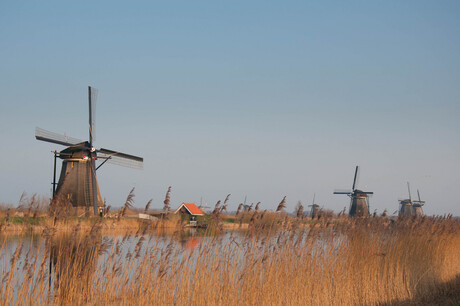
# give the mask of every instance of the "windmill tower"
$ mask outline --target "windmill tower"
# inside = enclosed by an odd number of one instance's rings
[[[413,215],[413,203],[411,199],[411,195],[409,182],[407,182],[408,191],[409,197],[408,199],[401,199],[399,200],[400,204],[400,207],[398,216],[401,217],[409,217]]]
[[[85,141],[51,132],[45,130],[37,127],[35,134],[36,139],[61,145],[68,147],[60,152],[55,151],[53,187],[53,198],[62,197],[68,199],[73,206],[84,207],[93,207],[95,216],[98,214],[98,208],[104,206],[99,189],[96,176],[96,172],[101,166],[107,162],[135,168],[142,168],[143,162],[143,158],[107,149],[95,149],[92,144],[95,139],[95,107],[97,95],[97,90],[88,86],[89,110],[89,140]],[[59,181],[56,184],[56,157],[63,159]],[[98,159],[103,161],[97,167],[96,164]]]
[[[414,201],[412,206],[413,210],[413,215],[418,216],[422,216],[423,214],[422,206],[425,204],[425,201],[421,201],[420,196],[419,190],[417,188],[418,200],[419,201]]]
[[[350,204],[349,215],[351,217],[369,216],[369,208],[368,201],[369,195],[373,195],[373,192],[368,192],[356,189],[355,190],[357,178],[359,166],[356,166],[352,189],[351,191],[335,191],[334,194],[345,194],[349,196],[351,200]]]
[[[315,193],[311,205],[308,205],[308,207],[311,207],[310,215],[312,219],[318,216],[320,208],[320,205],[316,204],[315,201]]]

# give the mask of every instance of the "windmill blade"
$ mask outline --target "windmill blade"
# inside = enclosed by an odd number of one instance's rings
[[[363,194],[372,195],[375,193],[373,192],[362,192]]]
[[[316,204],[315,203],[315,196],[316,194],[314,192],[313,202],[312,200],[312,205]]]
[[[411,202],[411,197],[410,186],[409,182],[407,182],[408,191],[409,195],[409,199]]]
[[[125,167],[142,170],[143,168],[143,162],[139,162],[134,160],[128,159],[121,157],[103,154],[98,154],[98,158],[105,159],[107,163],[113,164]]]
[[[97,184],[96,175],[95,164],[95,160],[91,159],[90,160],[91,164],[90,165],[91,176],[90,180],[91,186],[91,190],[90,194],[91,198],[90,201],[93,207],[94,211],[94,215],[97,216],[98,214],[98,197]]]
[[[95,116],[96,104],[98,92],[98,90],[89,86],[88,85],[88,90],[89,110],[89,142],[91,147],[93,145],[92,144],[96,137],[95,136]]]
[[[351,194],[352,192],[352,191],[344,189],[335,189],[333,193],[334,194]]]
[[[48,142],[58,144],[65,146],[73,146],[75,145],[83,142],[82,140],[64,135],[59,134],[36,127],[35,132],[35,136],[37,140],[45,141]]]
[[[419,202],[421,202],[420,194],[418,188],[417,190],[418,198]]]
[[[127,154],[125,153],[115,151],[107,149],[102,148],[96,151],[99,152],[103,154],[110,155],[113,157],[117,156],[122,158],[129,159],[140,162],[143,162],[143,158],[141,157],[136,156]]]
[[[141,157],[136,156],[123,153],[115,151],[102,148],[98,150],[97,151],[100,157],[109,159],[108,162],[113,164],[117,164],[117,165],[138,169],[142,169],[143,167],[143,158]]]
[[[356,166],[355,173],[354,177],[352,190],[355,190],[355,187],[357,178],[358,170],[359,166]]]

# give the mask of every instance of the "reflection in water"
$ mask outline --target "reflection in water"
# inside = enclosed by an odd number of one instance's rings
[[[190,251],[196,248],[200,243],[200,239],[197,235],[197,230],[193,228],[186,231],[180,231],[177,236],[177,239],[182,247],[185,249]]]
[[[62,300],[68,295],[75,291],[84,289],[80,286],[92,283],[97,266],[98,258],[106,246],[100,233],[95,232],[88,235],[77,235],[73,233],[60,234],[49,238],[47,244],[49,248],[49,287],[52,292]]]
[[[9,297],[5,300],[0,289],[0,295],[6,304],[14,304],[20,300],[33,304],[66,303],[78,296],[78,303],[89,303],[97,292],[105,292],[108,285],[115,292],[147,275],[156,275],[160,278],[177,274],[182,262],[187,259],[193,267],[200,253],[195,251],[204,248],[209,248],[209,241],[228,242],[230,236],[236,233],[217,233],[198,229],[142,234],[113,236],[102,235],[98,229],[85,232],[76,229],[72,232],[58,233],[50,231],[42,235],[26,236],[1,236],[0,255],[0,272],[4,277],[4,284],[11,284],[8,290]]]
[[[187,242],[185,246],[187,250],[192,250],[196,248],[199,244],[200,242],[197,238],[193,237],[190,237]]]

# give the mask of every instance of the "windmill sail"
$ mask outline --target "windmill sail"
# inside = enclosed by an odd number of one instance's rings
[[[64,135],[63,135],[49,131],[46,130],[38,127],[36,127],[35,132],[35,136],[37,140],[39,140],[66,146],[73,146],[83,142],[82,140]]]
[[[96,151],[99,153],[99,157],[106,159],[108,163],[110,163],[131,168],[138,169],[142,169],[143,167],[143,158],[141,157],[106,149],[102,148]]]
[[[96,116],[96,111],[95,113],[96,107],[96,103],[98,94],[98,90],[89,86],[88,85],[88,90],[89,110],[89,142],[91,146],[94,140],[96,140],[95,120]]]

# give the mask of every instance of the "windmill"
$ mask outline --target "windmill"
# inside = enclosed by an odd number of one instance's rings
[[[412,206],[413,210],[413,215],[418,216],[422,216],[423,212],[422,207],[425,203],[425,201],[421,201],[420,196],[419,190],[417,188],[418,200],[419,201],[414,201]]]
[[[348,195],[351,199],[349,213],[350,217],[359,216],[369,216],[368,196],[373,194],[373,192],[368,192],[357,189],[355,189],[356,185],[357,178],[359,166],[356,166],[352,189],[351,191],[335,191],[334,194],[344,194]]]
[[[307,206],[310,207],[311,207],[310,215],[312,219],[316,217],[317,217],[318,213],[319,213],[320,207],[318,204],[315,204],[315,193],[312,201],[312,204]]]
[[[54,151],[53,199],[57,197],[62,197],[68,199],[73,206],[85,207],[88,208],[92,206],[94,209],[94,214],[98,215],[98,208],[104,206],[100,193],[96,177],[96,172],[101,166],[107,162],[124,166],[141,169],[143,164],[143,158],[103,148],[97,150],[92,146],[95,139],[95,107],[97,95],[97,89],[88,86],[89,112],[89,140],[85,141],[48,131],[37,127],[35,133],[35,139],[65,146],[68,147],[59,152]],[[56,157],[63,159],[59,181],[56,184]],[[95,165],[98,159],[103,160],[98,166]]]
[[[413,215],[413,203],[411,199],[410,185],[408,181],[407,183],[409,198],[407,199],[399,199],[400,207],[398,216],[401,217],[409,217]]]

